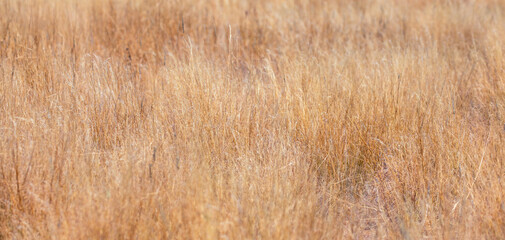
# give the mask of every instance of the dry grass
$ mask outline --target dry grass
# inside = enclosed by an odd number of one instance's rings
[[[2,0],[0,10],[0,239],[317,239],[378,238],[493,239],[505,236],[505,1],[437,1],[366,0],[356,1],[263,0],[253,1],[227,0],[86,0]]]

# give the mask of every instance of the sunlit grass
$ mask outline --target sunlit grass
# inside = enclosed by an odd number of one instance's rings
[[[496,239],[505,235],[505,140],[505,61],[503,54],[505,43],[505,5],[500,1],[317,1],[299,0],[257,1],[55,0],[4,0],[0,5],[0,239],[320,239],[377,238]]]

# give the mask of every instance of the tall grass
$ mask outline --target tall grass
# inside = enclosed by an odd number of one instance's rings
[[[257,1],[219,0],[87,0],[2,0],[0,10],[0,239],[317,239],[378,238],[495,239],[505,236],[505,57],[505,5],[503,1],[401,1],[397,0],[357,1],[261,0]]]

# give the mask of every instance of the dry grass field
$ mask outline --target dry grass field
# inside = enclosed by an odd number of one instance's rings
[[[395,0],[312,0],[0,0],[0,239],[427,239],[497,239],[505,236],[505,1]]]

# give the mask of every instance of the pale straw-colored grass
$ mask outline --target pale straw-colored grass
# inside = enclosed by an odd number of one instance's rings
[[[505,4],[501,1],[402,1],[398,0],[358,1],[260,0],[256,1],[160,0],[2,0],[0,10],[0,239],[354,239],[380,238],[495,239],[505,236],[505,58]]]

